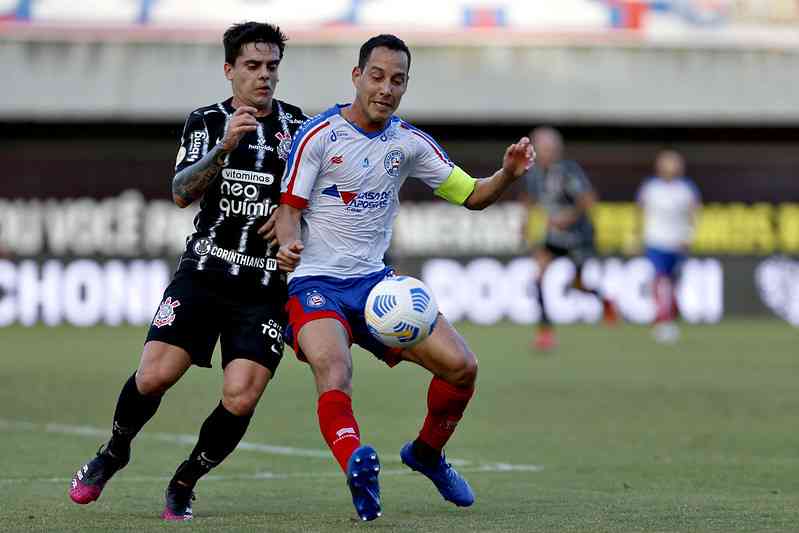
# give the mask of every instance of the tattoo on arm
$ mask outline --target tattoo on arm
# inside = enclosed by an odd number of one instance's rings
[[[195,200],[203,195],[210,183],[224,165],[228,152],[224,151],[221,145],[216,145],[202,158],[197,162],[187,167],[176,174],[173,179],[172,186],[173,198],[180,199],[184,206],[188,206]]]

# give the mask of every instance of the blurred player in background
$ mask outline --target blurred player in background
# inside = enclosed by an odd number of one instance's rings
[[[250,22],[231,27],[224,35],[225,74],[232,86],[232,98],[192,111],[185,125],[171,189],[175,203],[183,208],[201,199],[193,233],[150,328],[137,371],[126,382],[117,401],[110,441],[73,478],[69,496],[77,503],[86,504],[96,500],[111,477],[129,462],[131,441],[156,412],[163,395],[193,365],[210,368],[213,349],[220,337],[224,380],[221,402],[203,423],[196,446],[168,483],[163,519],[184,521],[192,518],[192,491],[197,481],[232,452],[244,435],[258,401],[282,358],[286,292],[286,276],[278,271],[275,256],[256,230],[278,206],[280,182],[294,133],[306,118],[300,109],[274,98],[286,38],[275,25]]]
[[[569,257],[577,267],[573,288],[593,294],[602,301],[605,321],[612,324],[618,319],[615,307],[611,301],[605,298],[596,290],[585,287],[582,280],[582,268],[587,259],[596,255],[594,244],[594,229],[587,212],[597,200],[597,195],[578,162],[563,159],[563,141],[559,131],[549,127],[541,127],[532,131],[531,138],[536,154],[536,165],[525,175],[525,188],[520,195],[520,200],[526,207],[523,228],[528,226],[530,208],[537,202],[545,210],[547,219],[544,241],[535,245],[533,256],[539,268],[536,284],[541,313],[541,318],[534,344],[535,349],[548,350],[557,345],[551,320],[548,314],[542,286],[542,282],[548,267],[555,258]]]
[[[663,150],[657,156],[655,162],[655,175],[647,179],[638,190],[637,201],[643,216],[643,239],[646,254],[655,268],[654,293],[656,313],[653,335],[658,342],[675,342],[679,337],[679,330],[675,323],[677,313],[675,291],[678,269],[690,246],[694,231],[696,210],[701,206],[701,196],[695,184],[684,176],[684,159],[677,151]]]
[[[391,34],[370,38],[360,49],[359,61],[351,76],[357,93],[352,104],[338,105],[310,120],[296,137],[283,180],[283,192],[275,229],[268,223],[263,229],[268,239],[276,237],[280,245],[278,259],[282,268],[290,271],[287,340],[313,370],[318,393],[318,415],[321,433],[346,476],[356,510],[363,520],[372,520],[381,515],[378,454],[372,447],[361,444],[360,431],[351,407],[352,343],[357,343],[392,367],[404,359],[422,366],[434,374],[427,393],[428,413],[418,438],[405,444],[400,453],[402,463],[430,478],[445,499],[459,506],[470,506],[475,499],[469,484],[447,463],[442,450],[453,433],[472,396],[477,374],[477,359],[454,328],[441,315],[431,336],[409,350],[391,349],[379,343],[367,330],[363,312],[367,296],[374,285],[394,272],[383,263],[399,205],[398,192],[407,177],[419,178],[441,198],[474,210],[490,206],[532,163],[534,153],[527,137],[506,148],[500,169],[486,179],[475,179],[453,164],[433,138],[394,115],[408,84],[411,54],[404,42]]]

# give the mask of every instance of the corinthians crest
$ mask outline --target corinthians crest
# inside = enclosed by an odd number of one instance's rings
[[[153,321],[153,325],[159,328],[171,325],[174,321],[176,317],[174,309],[180,306],[180,302],[176,299],[173,301],[171,297],[167,297],[159,307],[155,317]]]
[[[279,132],[274,135],[280,141],[277,148],[278,155],[280,159],[285,160],[287,159],[290,152],[292,141],[291,135],[284,132]]]

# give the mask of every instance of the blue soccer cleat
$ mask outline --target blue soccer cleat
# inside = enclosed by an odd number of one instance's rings
[[[348,461],[347,472],[347,482],[352,494],[352,499],[357,513],[363,521],[371,521],[381,516],[380,490],[378,480],[378,476],[380,469],[380,463],[376,450],[367,444],[356,449]]]
[[[413,452],[413,442],[408,442],[402,448],[400,454],[402,462],[410,468],[424,475],[430,479],[439,491],[443,498],[461,507],[468,507],[474,503],[474,494],[468,482],[447,462],[443,453],[436,465],[432,467],[424,464],[416,458]]]

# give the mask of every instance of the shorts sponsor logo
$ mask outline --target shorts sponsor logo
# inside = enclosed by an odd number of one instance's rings
[[[384,167],[387,173],[391,176],[397,178],[400,176],[400,168],[405,159],[405,154],[399,149],[396,148],[389,151],[384,158]]]
[[[245,170],[235,169],[230,168],[222,170],[222,175],[225,180],[232,180],[249,183],[257,185],[269,185],[273,184],[275,180],[274,175],[267,173],[263,173]]]
[[[207,238],[201,238],[194,243],[193,249],[195,254],[199,256],[204,256],[208,254],[211,250],[212,246],[212,241]]]
[[[283,337],[283,329],[282,325],[273,319],[269,319],[267,323],[262,323],[262,334],[267,337],[268,337],[271,351],[276,355],[280,357],[283,353],[284,342]]]
[[[316,308],[322,307],[326,303],[326,299],[322,294],[315,290],[307,293],[306,302],[307,307]]]
[[[192,163],[197,161],[201,155],[203,145],[207,138],[207,134],[203,131],[193,131],[190,135],[189,140],[189,144],[187,160]]]
[[[153,321],[153,325],[159,328],[172,325],[176,318],[175,309],[180,306],[180,302],[176,298],[174,301],[171,297],[167,297],[160,305]]]
[[[258,257],[246,255],[233,250],[226,249],[215,246],[210,247],[210,255],[226,262],[246,267],[250,267],[268,270],[277,270],[276,259],[268,259],[264,257]]]

